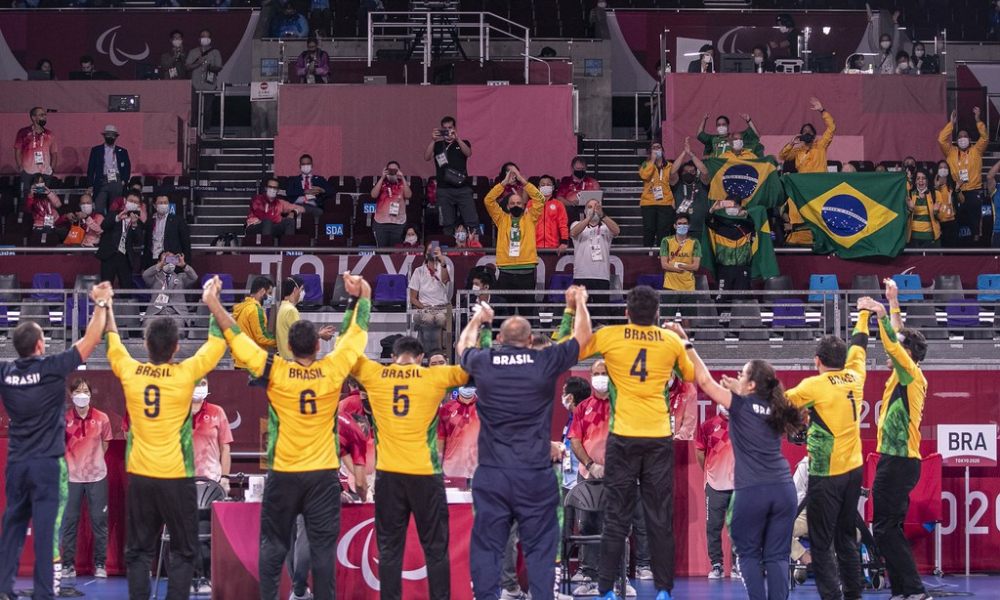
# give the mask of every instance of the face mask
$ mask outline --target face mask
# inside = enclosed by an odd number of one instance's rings
[[[183,41],[181,40],[175,39],[171,41],[173,47],[176,48],[181,48],[183,43]]]
[[[174,273],[176,269],[176,265],[171,264],[167,264],[163,266],[163,272],[168,274],[172,274]]]
[[[471,290],[475,292],[481,291],[481,286],[475,284],[471,286]]]
[[[200,43],[202,47],[207,47],[211,45],[211,38],[207,37],[204,37],[200,38]]]
[[[312,164],[305,164],[300,166],[301,173],[307,175],[311,174],[312,168]]]
[[[945,178],[949,176],[949,169],[945,168],[940,168],[938,171],[938,176],[942,178]]]
[[[139,210],[139,206],[137,203],[131,202],[127,202],[125,206],[126,211],[131,212],[137,211]]]
[[[917,186],[917,190],[921,195],[925,194],[927,190],[927,186],[926,183],[924,184],[918,184]]]
[[[42,119],[38,121],[38,125],[43,128],[46,126],[47,122],[47,120],[46,119]]]
[[[539,191],[542,195],[547,197],[552,195],[554,191],[554,186],[540,186]]]
[[[474,397],[476,393],[476,388],[471,386],[463,386],[458,389],[459,396],[465,399],[470,399]]]
[[[268,308],[273,305],[274,298],[273,295],[268,295],[263,298],[263,304],[262,302],[263,307]]]
[[[729,207],[725,209],[726,214],[731,217],[735,217],[739,215],[740,209],[736,207]]]
[[[676,233],[679,235],[685,236],[688,234],[689,230],[689,225],[677,225],[676,228]]]
[[[524,211],[523,207],[510,207],[509,212],[513,218],[519,218],[523,215]]]
[[[717,131],[719,136],[724,136],[728,134],[728,126],[722,125],[717,127]]]
[[[712,56],[707,54],[703,56],[703,59],[704,63],[708,64],[712,63]]]
[[[82,408],[88,406],[90,402],[90,395],[86,393],[81,393],[72,395],[72,400],[75,406]]]
[[[661,159],[663,155],[662,150],[655,150],[654,153],[654,157],[658,159]]]
[[[594,375],[591,380],[591,384],[594,390],[598,393],[602,394],[607,393],[609,385],[609,377],[606,375]]]
[[[266,196],[270,199],[273,199],[277,197],[278,190],[274,188],[267,188],[265,191]]]
[[[923,50],[916,50],[915,49],[914,54],[917,58],[920,58],[924,56],[925,55],[925,51]]]
[[[411,245],[415,245],[417,242],[417,236],[413,235],[409,235],[405,237],[405,243]]]
[[[732,144],[733,150],[739,151],[743,149],[743,140],[739,139],[735,139],[737,140],[733,140]]]
[[[880,42],[880,48],[888,50],[891,46],[891,42],[887,40],[885,40]]]
[[[114,145],[116,140],[116,138],[112,136],[105,136],[104,139],[106,144],[110,146]]]
[[[156,211],[158,215],[164,216],[168,214],[170,210],[170,204],[157,204],[156,207]]]
[[[392,183],[396,182],[397,178],[397,176],[393,175],[387,175],[386,178],[387,181],[391,183]]]
[[[681,177],[681,178],[684,183],[689,185],[693,183],[695,179],[695,175],[691,173],[683,173]]]
[[[455,233],[455,237],[456,241],[464,243],[467,239],[468,235],[467,232],[463,231],[459,231]]]
[[[790,29],[786,26],[782,26],[784,25],[778,27],[778,28],[781,33],[787,33],[789,30]]]
[[[958,144],[959,148],[963,149],[967,149],[969,147],[970,143],[970,139],[966,137],[963,137],[958,139]]]
[[[208,386],[199,386],[194,389],[193,393],[192,398],[194,402],[199,403],[203,402],[209,394]]]
[[[570,394],[564,394],[561,399],[563,405],[565,409],[570,410],[573,402],[574,397]]]
[[[586,170],[574,170],[573,173],[574,177],[581,179],[585,177],[586,175]]]
[[[911,67],[908,61],[903,61],[898,64],[898,67],[902,70],[907,70]]]
[[[800,135],[800,139],[803,143],[808,144],[812,143],[815,139],[815,135],[811,133],[804,133]]]
[[[754,59],[755,64],[760,65],[764,62],[764,57],[762,56],[755,56]]]
[[[92,204],[83,204],[79,207],[81,208],[81,212],[85,215],[91,215],[95,206]]]

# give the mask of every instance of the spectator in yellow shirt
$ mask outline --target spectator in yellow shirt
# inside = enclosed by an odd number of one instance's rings
[[[780,152],[778,157],[779,161],[794,161],[797,173],[822,173],[827,172],[827,149],[833,140],[836,127],[833,118],[824,108],[822,104],[816,97],[811,98],[812,110],[820,112],[824,121],[826,128],[821,137],[817,140],[816,129],[811,123],[804,124],[800,130],[800,134],[792,138]]]
[[[639,175],[645,186],[640,199],[640,208],[643,230],[643,247],[653,247],[673,231],[675,217],[675,203],[671,188],[677,182],[678,176],[676,172],[671,170],[671,164],[664,157],[662,144],[653,141],[647,158],[639,168]]]
[[[979,107],[973,107],[979,138],[973,145],[968,130],[963,129],[958,131],[957,144],[952,146],[951,140],[952,134],[957,124],[957,111],[952,111],[949,121],[940,133],[938,141],[943,154],[949,166],[956,190],[965,200],[961,203],[958,216],[959,228],[959,240],[961,245],[973,245],[977,243],[981,234],[983,183],[982,172],[983,154],[987,147],[989,139],[987,129],[981,118],[981,111]]]
[[[304,282],[301,277],[294,275],[284,279],[282,286],[282,300],[276,317],[275,338],[276,346],[279,356],[290,362],[294,357],[288,343],[290,327],[302,319],[296,306],[304,293]],[[334,337],[335,329],[331,324],[319,329],[318,336],[325,341],[330,341]]]
[[[252,282],[249,294],[244,301],[236,305],[233,310],[233,314],[237,323],[244,332],[261,348],[267,350],[276,347],[275,336],[267,331],[267,311],[273,303],[274,282],[266,276],[258,276]],[[244,364],[234,358],[235,368],[247,368]]]
[[[741,159],[745,160],[759,158],[756,154],[749,149],[744,147],[744,137],[742,132],[732,132],[731,149],[720,155],[721,159]]]

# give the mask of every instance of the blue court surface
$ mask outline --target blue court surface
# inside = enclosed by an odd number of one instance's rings
[[[929,593],[936,598],[955,597],[1000,598],[1000,576],[976,575],[968,578],[961,576],[947,576],[943,578],[925,576],[924,581]],[[732,580],[710,581],[704,578],[677,578],[673,596],[676,600],[741,600],[746,598],[746,592],[741,582]],[[112,577],[106,580],[98,580],[88,577],[81,577],[76,580],[76,588],[87,598],[98,600],[121,600],[127,598],[127,585],[124,577]],[[790,594],[790,600],[816,600],[819,596],[811,580],[804,585],[796,587]],[[652,581],[633,581],[638,593],[637,600],[652,599],[656,596]],[[891,593],[887,590],[866,592],[864,597],[890,599]],[[18,579],[15,589],[22,589],[31,587],[30,580]],[[166,596],[166,582],[161,580],[159,599]],[[210,595],[191,595],[192,599],[210,600]],[[225,600],[253,600],[249,599],[220,599]]]

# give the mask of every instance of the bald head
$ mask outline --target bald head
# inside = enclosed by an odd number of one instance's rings
[[[532,334],[530,323],[522,317],[518,316],[508,317],[502,324],[498,340],[502,344],[515,347],[527,347],[530,345]]]

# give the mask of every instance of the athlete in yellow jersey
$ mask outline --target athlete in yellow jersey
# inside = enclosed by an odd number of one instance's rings
[[[206,286],[205,302],[222,329],[235,357],[248,366],[249,371],[268,386],[269,412],[268,460],[270,469],[261,508],[261,543],[259,563],[261,600],[277,600],[282,569],[298,514],[303,516],[314,567],[312,571],[315,599],[332,600],[335,596],[334,560],[339,526],[340,499],[338,444],[335,427],[339,397],[344,380],[366,347],[371,289],[363,279],[344,273],[345,288],[352,297],[345,320],[348,326],[332,353],[317,361],[319,335],[316,326],[307,321],[297,321],[288,330],[288,346],[294,358],[288,362],[279,356],[271,357],[243,332],[222,306],[218,296],[222,283],[216,278]]]
[[[107,317],[107,355],[113,372],[121,380],[128,414],[131,422],[127,438],[126,469],[129,474],[126,561],[130,599],[148,598],[150,594],[150,567],[161,529],[165,524],[171,535],[171,561],[173,572],[168,583],[167,600],[188,599],[198,545],[198,516],[192,435],[191,400],[196,383],[213,370],[225,353],[226,345],[221,331],[214,322],[210,322],[209,339],[193,357],[179,363],[172,362],[179,349],[179,334],[175,321],[166,316],[147,321],[144,338],[150,361],[143,363],[133,359],[122,345],[112,309]]]
[[[646,519],[653,575],[657,590],[669,593],[673,589],[674,569],[673,503],[673,442],[669,416],[669,402],[664,393],[675,367],[686,382],[694,380],[694,367],[685,350],[685,345],[675,333],[655,325],[660,311],[658,293],[648,286],[638,286],[630,291],[627,298],[627,325],[605,327],[597,331],[579,353],[581,359],[597,354],[603,355],[610,380],[609,387],[610,406],[609,433],[606,445],[604,482],[607,505],[601,545],[598,590],[600,596],[610,592],[619,572],[625,539],[628,534],[637,499],[635,482],[639,481]]]
[[[810,468],[807,518],[818,591],[823,600],[838,598],[853,600],[861,598],[861,572],[856,537],[857,506],[861,491],[862,467],[859,410],[863,400],[869,310],[860,310],[849,346],[837,336],[825,336],[819,340],[814,360],[819,374],[805,379],[796,387],[786,392],[786,396],[792,404],[809,410],[810,422],[807,446],[810,459]]]
[[[878,421],[878,450],[880,454],[872,491],[873,507],[873,531],[880,553],[884,556],[889,573],[893,596],[901,596],[918,600],[928,598],[925,587],[919,575],[910,545],[903,532],[903,526],[909,505],[909,494],[919,481],[921,470],[920,427],[928,386],[919,364],[926,357],[927,343],[920,331],[902,327],[896,285],[890,278],[884,281],[892,315],[891,320],[882,304],[870,298],[862,298],[858,304],[875,312],[878,317],[881,336],[891,374],[886,384]]]
[[[382,365],[363,357],[355,364],[352,374],[366,390],[372,411],[376,448],[375,523],[379,552],[379,576],[381,598],[388,600],[400,600],[402,596],[402,569],[407,530],[412,513],[425,555],[429,596],[433,600],[450,598],[450,570],[448,550],[449,517],[437,441],[437,417],[442,398],[448,389],[468,383],[468,374],[457,366],[422,367],[424,352],[421,342],[413,337],[401,337],[394,342],[391,365]]]

